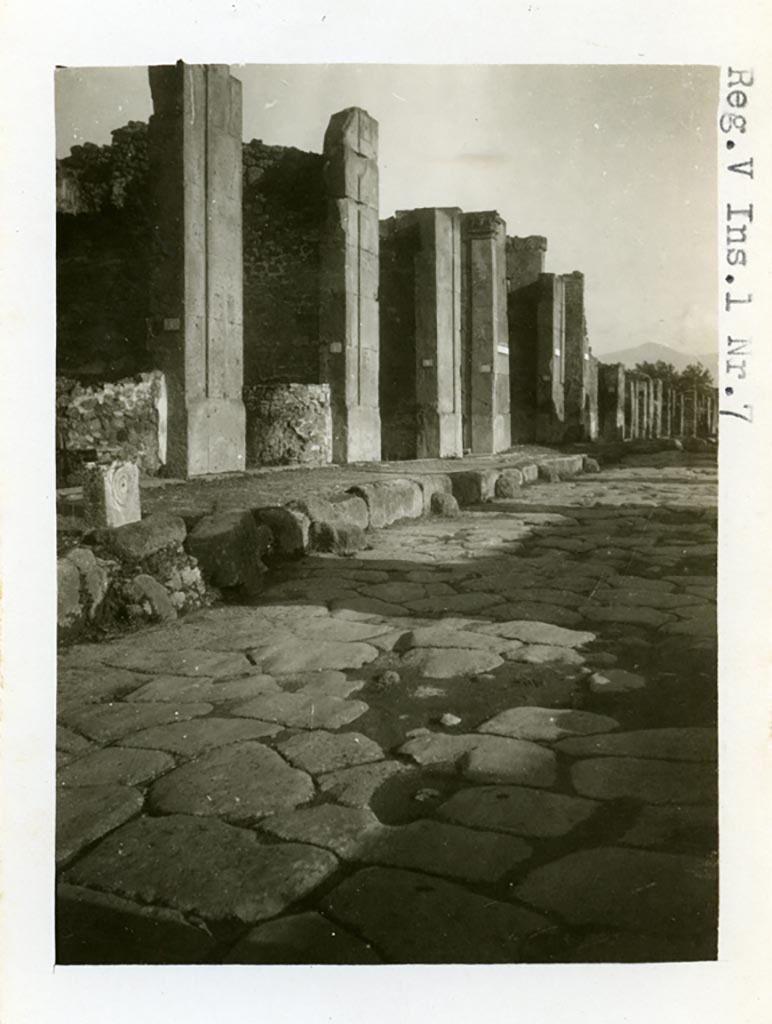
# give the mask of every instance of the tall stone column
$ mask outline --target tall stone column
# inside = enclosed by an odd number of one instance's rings
[[[609,441],[622,441],[625,437],[625,371],[622,363],[610,364],[599,363],[599,401],[600,431],[603,439]]]
[[[148,130],[154,257],[150,291],[149,344],[166,379],[168,394],[168,471],[180,477],[245,469],[245,413],[242,398],[243,368],[242,269],[242,124],[241,83],[230,75],[227,65],[188,65],[181,63],[148,68],[154,110]]]
[[[463,214],[462,221],[464,250],[462,295],[464,329],[462,335],[465,446],[473,453],[490,454],[505,450],[511,446],[509,363],[509,339],[507,317],[506,253],[506,227],[502,218],[494,211]]]
[[[415,256],[415,290],[417,458],[456,456],[462,454],[461,377],[461,212],[456,209],[426,209],[413,212],[419,231],[419,246]]]
[[[379,461],[381,457],[381,431],[379,407],[379,319],[378,300],[379,270],[378,165],[378,124],[363,109],[348,108],[331,117],[324,139],[324,171],[327,207],[321,242],[321,286],[319,318],[322,381],[330,383],[333,419],[333,462]]]
[[[545,444],[563,441],[565,428],[564,385],[565,320],[564,284],[562,278],[550,273],[540,275],[538,283],[537,322],[537,379],[536,440]]]
[[[527,443],[535,440],[538,341],[537,314],[539,288],[538,281],[544,269],[548,241],[544,236],[507,237],[506,247],[508,326],[510,357],[510,406],[512,443]]]
[[[661,378],[653,378],[651,382],[652,408],[652,438],[659,438],[663,436],[663,426],[664,384]]]
[[[584,402],[587,370],[586,363],[589,358],[584,301],[584,277],[581,272],[576,271],[562,276],[565,292],[565,415],[567,440],[583,440],[585,435],[584,412]]]

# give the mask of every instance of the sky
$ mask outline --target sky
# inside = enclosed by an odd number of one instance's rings
[[[548,238],[546,270],[560,274],[580,269],[585,275],[587,320],[591,346],[597,355],[653,341],[698,356],[717,349],[716,302],[717,246],[716,183],[716,117],[719,81],[717,68],[697,66],[507,65],[348,65],[244,65],[231,68],[243,84],[244,138],[320,152],[329,115],[347,106],[361,106],[380,122],[380,217],[399,210],[427,206],[457,206],[467,211],[496,209],[506,219],[508,235],[542,234]],[[57,156],[65,156],[74,143],[109,143],[111,130],[133,120],[147,120],[152,110],[146,68],[65,68],[56,74]]]

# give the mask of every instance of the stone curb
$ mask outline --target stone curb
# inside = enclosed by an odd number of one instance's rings
[[[218,588],[244,585],[253,589],[265,562],[275,564],[304,557],[312,551],[351,554],[367,546],[366,530],[384,528],[403,519],[413,519],[432,514],[432,498],[436,493],[455,497],[460,507],[470,507],[495,500],[500,479],[505,478],[508,484],[499,497],[514,496],[517,488],[539,481],[557,481],[584,473],[586,457],[580,453],[545,457],[513,467],[505,464],[497,468],[449,470],[445,473],[424,473],[353,485],[344,491],[325,494],[313,492],[302,499],[292,499],[284,504],[232,510],[214,515],[183,518],[156,513],[131,526],[99,530],[99,542],[120,554],[117,540],[130,532],[133,543],[141,545],[158,531],[155,522],[168,528],[167,519],[177,531],[172,539],[179,542],[197,559],[206,583]],[[86,608],[84,594],[94,587],[84,574],[93,557],[89,547],[79,547],[58,560],[59,584],[58,632],[60,641],[74,641],[94,615],[94,607]],[[104,601],[110,586],[106,584],[99,599]]]

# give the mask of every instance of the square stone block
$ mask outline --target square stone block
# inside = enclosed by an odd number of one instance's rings
[[[128,461],[115,461],[108,466],[93,464],[86,467],[83,485],[84,511],[87,524],[96,528],[121,526],[129,523],[138,522],[141,518],[139,479],[139,470],[137,465]]]

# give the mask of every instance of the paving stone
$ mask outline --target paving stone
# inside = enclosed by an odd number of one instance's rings
[[[600,587],[594,594],[594,599],[601,603],[610,603],[614,605],[624,605],[634,607],[645,607],[663,610],[691,607],[700,607],[702,603],[700,599],[694,595],[654,592],[650,589],[634,589],[627,587],[623,588],[615,587]]]
[[[146,729],[127,737],[123,742],[126,747],[167,751],[185,757],[195,757],[207,751],[235,742],[275,736],[282,728],[274,723],[232,718],[209,717],[205,719],[174,723]]]
[[[292,640],[282,642],[252,651],[253,656],[259,663],[262,671],[272,675],[291,674],[313,670],[358,668],[375,659],[379,653],[376,647],[362,642],[345,642],[318,640],[304,644],[299,637]]]
[[[440,817],[471,827],[511,833],[530,837],[547,838],[565,835],[578,825],[587,820],[600,805],[595,801],[516,786],[480,786],[459,791],[439,807],[437,812]]]
[[[709,802],[716,799],[717,774],[715,769],[701,764],[662,761],[640,758],[602,757],[577,762],[571,768],[571,780],[577,792],[589,797],[607,800],[626,797],[654,804],[683,803],[687,804]]]
[[[445,679],[488,672],[503,664],[502,657],[488,650],[474,649],[421,647],[409,651],[402,656],[401,664],[404,669],[417,671],[420,676],[426,678]]]
[[[361,588],[361,592],[364,596],[396,604],[401,604],[424,597],[426,592],[423,584],[393,581],[393,582],[382,583]]]
[[[348,878],[323,900],[322,908],[372,942],[389,963],[517,963],[526,939],[549,926],[547,918],[525,909],[472,893],[459,886],[418,873],[395,869],[374,867],[365,869]]]
[[[234,677],[257,671],[243,653],[221,652],[197,649],[163,651],[146,649],[139,643],[131,648],[114,654],[107,653],[104,660],[108,664],[151,674],[155,676],[161,675],[194,676],[217,678]]]
[[[646,848],[657,847],[697,850],[716,850],[718,843],[718,809],[714,804],[696,805],[647,805],[642,807],[634,823],[620,838],[620,844]]]
[[[716,937],[707,932],[704,936],[657,935],[604,930],[586,935],[577,942],[572,942],[565,961],[573,963],[653,963],[662,962],[677,963],[717,959]]]
[[[444,621],[440,624],[420,627],[404,634],[397,650],[409,650],[413,648],[459,648],[487,650],[494,652],[516,650],[521,646],[517,641],[508,640],[500,636],[450,627]]]
[[[245,964],[373,964],[382,962],[371,945],[349,932],[339,924],[332,921],[315,912],[308,912],[274,919],[251,930],[224,958],[224,963]]]
[[[119,785],[124,786],[138,785],[153,779],[174,767],[175,763],[173,759],[163,752],[152,750],[135,750],[118,747],[111,747],[88,754],[57,773],[57,785],[65,786]]]
[[[60,706],[66,703],[96,703],[107,702],[122,698],[144,684],[148,678],[141,674],[97,664],[80,668],[60,668],[57,675],[57,695]]]
[[[262,823],[262,828],[279,838],[323,846],[346,860],[415,869],[475,882],[495,881],[507,874],[531,855],[531,848],[522,840],[429,820],[416,821],[404,826],[385,826],[368,810],[328,804],[272,816]]]
[[[85,847],[122,824],[141,810],[144,799],[142,793],[136,788],[118,785],[95,785],[84,787],[70,787],[60,789],[57,796],[56,815],[56,863],[62,865]]]
[[[293,807],[314,798],[313,782],[307,774],[289,766],[276,752],[258,742],[244,741],[211,751],[175,770],[153,784],[149,792],[149,798],[153,809],[168,814],[180,813],[205,816],[216,815],[236,822],[251,821],[287,807]]]
[[[110,743],[128,736],[150,726],[188,720],[208,714],[213,709],[210,703],[191,703],[178,706],[167,703],[117,703],[104,705],[86,705],[80,708],[68,708],[59,714],[64,722],[86,736],[100,743]]]
[[[346,643],[364,640],[370,643],[372,639],[389,631],[390,626],[379,623],[366,623],[349,620],[324,618],[311,620],[297,631],[303,640],[319,637],[326,642],[331,641]]]
[[[276,722],[287,727],[306,729],[337,729],[355,720],[368,710],[368,704],[358,700],[345,700],[337,697],[321,695],[313,692],[271,694],[259,697],[242,705],[237,705],[233,710],[233,714],[238,716],[259,718],[269,722]]]
[[[238,699],[243,700],[280,690],[272,677],[265,675],[254,675],[236,679],[217,681],[206,678],[193,678],[186,676],[161,676],[131,693],[127,700],[133,702],[195,702],[202,701],[214,704]]]
[[[56,748],[58,752],[80,756],[85,754],[94,749],[94,744],[82,736],[60,724],[56,725]]]
[[[611,735],[566,739],[556,745],[558,751],[576,757],[595,757],[602,755],[686,761],[715,761],[717,757],[717,738],[715,729],[705,728],[661,728],[618,733]]]
[[[608,732],[619,727],[619,723],[613,718],[592,713],[570,709],[556,709],[522,706],[505,710],[477,727],[478,732],[495,734],[523,740],[552,742],[570,736],[582,736]]]
[[[65,881],[110,892],[142,903],[160,905],[211,921],[233,919],[253,924],[281,913],[286,907],[312,891],[336,869],[337,859],[327,851],[299,844],[261,845],[254,832],[227,824],[215,818],[197,818],[182,814],[160,817],[143,817],[110,835],[68,871]]]
[[[494,605],[501,604],[503,600],[499,594],[483,592],[434,596],[406,602],[408,608],[416,612],[438,613],[447,611],[452,612],[470,613],[482,611]]]
[[[556,780],[557,762],[553,752],[528,741],[480,734],[477,744],[469,751],[462,766],[463,775],[467,778],[479,782],[527,785],[540,788],[552,786]]]
[[[372,740],[360,733],[350,732],[337,734],[318,729],[308,734],[298,734],[278,744],[277,748],[288,761],[297,767],[316,775],[367,763],[381,761],[384,755],[380,746]]]
[[[650,607],[627,607],[621,606],[607,607],[588,604],[582,606],[579,610],[580,614],[587,620],[592,621],[639,625],[658,627],[672,621],[672,616]]]
[[[547,622],[541,622],[530,620],[515,620],[482,627],[479,632],[494,634],[509,639],[516,639],[528,644],[574,648],[595,641],[596,637],[594,633],[569,629]]]
[[[326,793],[341,804],[352,807],[368,807],[375,793],[383,783],[393,776],[410,770],[408,766],[397,761],[385,760],[341,769],[317,776],[316,782],[321,792]]]
[[[481,738],[476,734],[461,734],[433,733],[426,731],[420,735],[414,736],[398,749],[398,753],[409,757],[419,765],[454,765],[466,754],[474,748]]]
[[[178,964],[201,963],[207,960],[216,940],[205,926],[189,923],[179,912],[161,908],[147,907],[122,898],[73,885],[59,884],[56,896],[56,965],[85,964],[89,965],[174,963]]]
[[[357,595],[350,598],[335,598],[329,602],[331,617],[343,617],[355,619],[362,617],[369,619],[375,616],[380,617],[387,617],[402,616],[406,614],[406,609],[402,606],[376,599],[363,597]]]
[[[591,674],[589,686],[591,692],[597,694],[607,694],[624,693],[644,688],[647,681],[640,675],[620,669],[612,668]]]
[[[365,680],[355,680],[346,678],[343,674],[333,670],[318,673],[319,678],[307,683],[294,692],[302,694],[336,697],[343,699],[365,687]]]
[[[381,635],[371,638],[370,643],[381,651],[388,652],[394,650],[405,635],[406,630],[402,628],[392,630]]]
[[[717,637],[717,614],[715,606],[710,606],[694,615],[676,622],[671,622],[662,627],[662,632],[672,635],[679,635],[705,637]]]
[[[557,664],[578,666],[585,664],[585,658],[572,648],[566,647],[535,644],[529,644],[508,652],[504,655],[510,660],[532,664]]]
[[[322,847],[347,860],[358,860],[365,845],[368,834],[378,833],[383,826],[370,810],[329,804],[323,804],[315,807],[274,814],[262,821],[260,827],[264,832],[286,841],[300,842]]]
[[[573,853],[533,870],[515,890],[515,896],[540,910],[556,913],[573,925],[598,925],[665,934],[691,933],[715,926],[717,885],[714,868],[708,860],[696,857],[609,847],[602,847]]]

